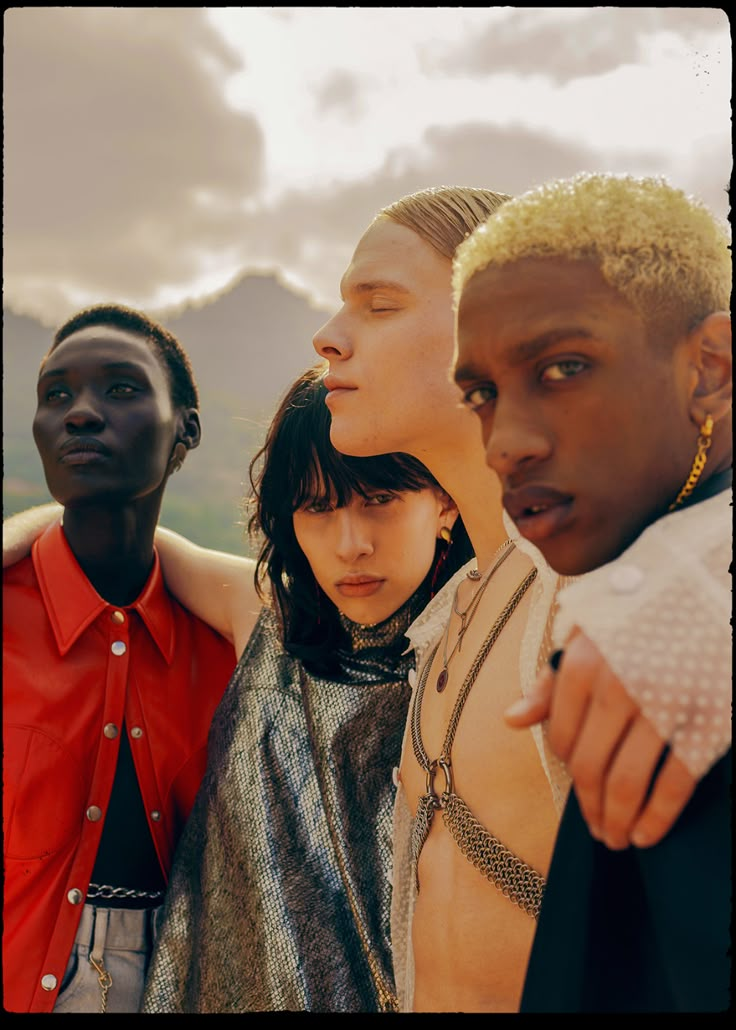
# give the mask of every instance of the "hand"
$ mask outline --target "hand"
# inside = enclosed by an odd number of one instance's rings
[[[530,694],[507,709],[506,722],[513,727],[524,728],[548,718],[547,737],[553,752],[566,764],[582,812],[592,835],[616,851],[633,844],[643,848],[659,842],[672,827],[693,792],[697,781],[682,762],[669,750],[594,645],[580,630],[574,629],[567,641],[557,672],[546,665]],[[651,791],[649,786],[660,762]]]

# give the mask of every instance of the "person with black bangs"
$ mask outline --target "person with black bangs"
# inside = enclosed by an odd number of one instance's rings
[[[406,630],[438,589],[473,556],[453,502],[419,461],[403,453],[356,459],[340,455],[329,442],[330,415],[325,405],[324,366],[309,369],[288,391],[251,466],[250,530],[262,540],[253,576],[246,559],[204,550],[165,530],[156,535],[166,577],[173,592],[234,641],[241,659],[211,726],[208,769],[176,858],[145,991],[143,1012],[335,1011],[390,1011],[396,1007],[389,935],[391,880],[392,770],[397,767],[410,693]]]

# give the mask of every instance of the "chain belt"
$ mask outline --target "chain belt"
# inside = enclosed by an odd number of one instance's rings
[[[161,901],[164,896],[164,890],[153,891],[135,890],[135,889],[90,883],[85,900],[90,901],[100,899],[143,899],[153,901]]]

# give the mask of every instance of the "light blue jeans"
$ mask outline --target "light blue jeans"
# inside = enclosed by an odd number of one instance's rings
[[[84,908],[61,988],[53,1012],[58,1013],[105,1012],[134,1013],[139,1011],[143,994],[144,983],[156,934],[156,921],[160,908],[138,909],[116,909],[87,904]]]

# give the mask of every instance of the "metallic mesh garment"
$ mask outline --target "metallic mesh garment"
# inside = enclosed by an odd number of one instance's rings
[[[207,771],[176,855],[144,995],[143,1012],[356,1011],[392,1010],[395,1006],[389,932],[393,769],[398,764],[410,693],[407,676],[412,656],[399,656],[408,643],[403,634],[429,598],[422,591],[385,623],[367,628],[342,620],[353,641],[353,652],[339,655],[342,674],[329,681],[312,675],[282,649],[274,613],[264,607],[212,722]]]

